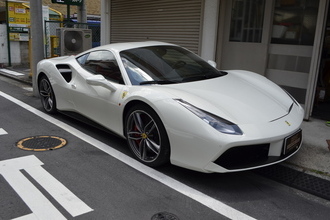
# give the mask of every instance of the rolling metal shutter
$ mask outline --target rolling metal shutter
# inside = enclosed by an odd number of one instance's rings
[[[202,0],[147,0],[111,0],[111,20],[110,39],[111,43],[121,42],[144,41],[151,40],[162,41],[177,44],[187,48],[196,53],[199,53],[202,18]]]

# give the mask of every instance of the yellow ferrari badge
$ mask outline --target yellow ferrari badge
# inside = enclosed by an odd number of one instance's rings
[[[122,98],[123,100],[128,93],[128,91],[124,91],[122,94]]]
[[[285,121],[288,126],[291,126],[291,124],[287,121]]]

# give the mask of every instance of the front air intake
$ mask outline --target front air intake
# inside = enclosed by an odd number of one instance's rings
[[[270,144],[261,144],[257,145],[253,145],[243,146],[234,147],[229,149],[224,153],[215,161],[213,162],[227,169],[231,170],[236,169],[240,169],[257,166],[269,163],[270,162],[269,160],[273,161],[276,158],[270,157],[268,156]]]

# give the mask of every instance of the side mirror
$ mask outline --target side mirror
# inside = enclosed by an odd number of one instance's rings
[[[117,89],[114,85],[104,78],[104,76],[100,75],[93,75],[95,76],[88,77],[86,80],[87,84],[94,86],[100,86],[108,89],[113,92],[114,91],[118,90]]]
[[[206,61],[213,67],[216,68],[216,64],[217,65],[215,61],[210,60]]]

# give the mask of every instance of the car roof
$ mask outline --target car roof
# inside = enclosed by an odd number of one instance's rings
[[[90,51],[101,50],[110,50],[119,52],[124,50],[142,47],[152,46],[171,45],[175,45],[173,44],[157,41],[145,41],[143,42],[132,42],[118,43],[114,43],[101,46],[93,48],[87,51],[85,51],[82,53],[80,54],[83,54]]]

